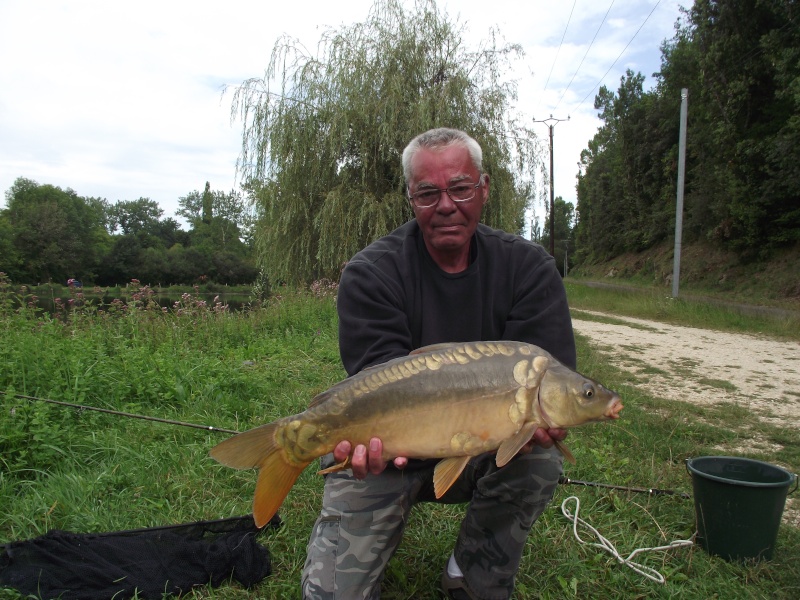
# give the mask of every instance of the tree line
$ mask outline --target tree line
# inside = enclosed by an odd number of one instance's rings
[[[35,281],[79,276],[107,284],[133,276],[147,282],[189,283],[204,277],[221,283],[252,282],[260,271],[274,281],[305,282],[323,278],[338,279],[342,264],[368,243],[411,218],[401,167],[401,152],[411,137],[431,127],[450,126],[470,132],[484,148],[484,168],[492,177],[492,197],[482,219],[491,226],[521,234],[527,208],[548,189],[545,146],[514,108],[516,84],[507,74],[521,47],[503,42],[498,31],[489,30],[474,48],[464,38],[464,26],[438,9],[435,0],[421,0],[406,8],[400,0],[377,0],[363,23],[325,30],[314,54],[288,36],[278,39],[262,78],[249,79],[233,89],[231,115],[242,122],[242,148],[237,167],[259,219],[244,215],[242,197],[205,190],[181,198],[181,214],[192,227],[185,233],[148,198],[109,205],[102,200],[20,179],[7,194],[8,208],[0,213],[0,268],[20,280]],[[644,92],[644,75],[627,71],[615,93],[603,85],[594,100],[602,125],[582,153],[577,180],[577,207],[556,199],[556,264],[602,261],[670,240],[674,229],[681,89],[689,89],[689,106],[684,239],[714,241],[751,258],[763,258],[774,249],[800,241],[800,31],[797,1],[789,0],[697,0],[676,25],[675,37],[661,44],[662,60],[654,89]],[[531,227],[536,240],[549,245],[548,227]]]
[[[257,277],[252,239],[255,220],[247,198],[237,190],[226,193],[212,190],[207,182],[203,192],[194,191],[181,198],[176,216],[183,217],[189,225],[189,231],[183,230],[176,218],[166,217],[157,203],[150,199],[122,200],[112,204],[105,199],[79,196],[77,192],[19,177],[6,193],[6,208],[0,211],[0,271],[5,272],[13,281],[33,284],[51,282],[65,284],[68,279],[105,286],[124,283],[136,278],[148,285],[187,284],[214,282],[221,284],[251,284]]]
[[[684,9],[673,39],[662,43],[662,61],[655,88],[645,93],[642,73],[627,72],[615,93],[603,86],[594,100],[603,124],[582,154],[578,178],[576,244],[579,261],[602,261],[626,252],[637,252],[674,237],[681,89],[688,89],[688,115],[685,190],[684,241],[709,241],[738,252],[744,260],[765,259],[775,249],[800,242],[800,5],[792,0],[696,0],[690,10]]]

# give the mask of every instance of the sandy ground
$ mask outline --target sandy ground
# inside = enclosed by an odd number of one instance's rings
[[[775,340],[754,335],[727,333],[585,311],[573,311],[573,324],[575,331],[590,338],[595,348],[601,351],[615,365],[636,375],[636,385],[656,397],[702,404],[731,403],[748,409],[754,417],[779,427],[800,428],[800,343]],[[788,502],[783,521],[800,527],[800,492],[795,492]],[[747,450],[737,450],[758,460],[759,450],[767,449],[763,441],[753,438],[747,440]],[[590,314],[614,320],[613,324],[582,320],[580,314]],[[789,465],[779,465],[792,472],[797,472]],[[721,454],[730,449],[719,448]]]
[[[752,335],[728,333],[673,325],[613,315],[600,315],[625,324],[612,324],[580,320],[580,314],[600,314],[577,310],[573,324],[576,331],[588,337],[615,365],[638,375],[639,385],[656,397],[704,404],[733,403],[751,409],[755,417],[779,426],[800,428],[800,343],[785,342]]]

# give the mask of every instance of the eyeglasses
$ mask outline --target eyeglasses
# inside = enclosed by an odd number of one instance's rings
[[[474,184],[468,183],[458,183],[446,188],[426,188],[413,194],[409,194],[409,198],[414,205],[419,208],[429,208],[435,206],[439,202],[442,192],[446,192],[449,198],[455,203],[459,203],[471,201],[475,197],[477,188],[483,183],[483,174],[479,179],[478,183]]]

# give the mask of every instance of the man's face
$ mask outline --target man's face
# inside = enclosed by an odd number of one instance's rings
[[[484,181],[476,190],[475,196],[471,201],[454,203],[446,193],[442,192],[436,205],[426,208],[412,206],[429,253],[443,270],[458,264],[460,271],[467,267],[470,240],[480,220],[482,209],[488,197],[489,177],[484,174]],[[412,178],[409,184],[409,192],[413,194],[428,188],[443,189],[458,183],[478,184],[481,174],[472,163],[468,150],[461,145],[453,145],[437,150],[419,149],[411,161]]]

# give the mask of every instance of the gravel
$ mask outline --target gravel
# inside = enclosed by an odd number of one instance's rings
[[[688,327],[588,311],[573,311],[573,326],[576,332],[589,338],[591,344],[614,365],[635,375],[633,384],[652,396],[697,404],[732,404],[747,408],[755,418],[779,427],[800,429],[800,343],[773,340],[763,336],[731,333]],[[720,456],[732,451],[759,459],[761,453],[779,450],[755,434],[743,437],[738,447],[718,447]],[[783,523],[800,528],[800,502],[795,494],[788,498],[783,515]],[[580,319],[586,314],[614,321],[609,323]],[[778,465],[792,472],[798,471],[790,465]]]
[[[756,335],[731,333],[688,327],[588,311],[575,311],[573,322],[575,331],[589,338],[592,344],[616,366],[637,375],[635,385],[657,397],[700,404],[732,403],[750,409],[757,418],[781,427],[800,428],[800,343],[780,341]],[[581,320],[582,313],[607,318],[615,323]]]

